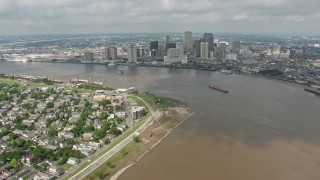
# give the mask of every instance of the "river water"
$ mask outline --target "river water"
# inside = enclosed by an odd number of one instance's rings
[[[95,81],[105,81],[105,84],[117,88],[134,87],[160,95],[175,98],[188,103],[196,113],[176,129],[164,140],[133,166],[120,176],[119,180],[162,179],[244,179],[276,179],[283,180],[320,179],[320,98],[304,91],[302,87],[275,81],[240,75],[229,75],[215,72],[181,69],[172,69],[148,67],[107,66],[101,65],[34,63],[22,63],[0,62],[0,72],[19,74],[42,75],[66,81],[79,76],[84,79],[89,79],[90,75]],[[228,89],[230,93],[226,94],[210,89],[206,86],[213,83],[220,87]],[[119,69],[124,69],[124,74],[117,74]]]

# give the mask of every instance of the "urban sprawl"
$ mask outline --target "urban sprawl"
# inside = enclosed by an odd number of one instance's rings
[[[63,176],[71,168],[75,169],[83,162],[89,161],[91,156],[95,155],[107,148],[114,141],[118,139],[126,133],[123,133],[134,127],[146,114],[145,107],[139,105],[127,96],[129,92],[135,92],[134,88],[112,90],[99,84],[95,84],[89,81],[81,80],[64,85],[44,77],[36,77],[20,75],[0,74],[0,81],[0,179],[52,179]],[[41,83],[41,87],[35,85]],[[30,86],[29,82],[35,84]]]
[[[229,35],[219,34],[215,36],[211,33],[193,33],[188,31],[183,34],[172,34],[168,35],[160,34],[143,34],[101,35],[73,36],[33,37],[28,39],[20,37],[3,39],[0,39],[0,59],[8,61],[78,63],[106,64],[110,65],[123,64],[132,64],[144,66],[159,66],[168,67],[201,69],[215,71],[220,71],[224,73],[245,73],[262,75],[302,84],[308,85],[319,86],[320,50],[320,38],[316,36],[276,35]]]

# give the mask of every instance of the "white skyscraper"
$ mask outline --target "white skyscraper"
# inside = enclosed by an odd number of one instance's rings
[[[184,48],[187,50],[191,50],[192,48],[192,32],[188,31],[184,33]]]
[[[137,61],[137,47],[133,45],[132,45],[128,47],[128,61],[131,63],[136,63]]]
[[[208,54],[209,56],[208,47],[209,49],[208,45],[208,42],[201,42],[200,49],[200,55],[202,59],[208,59]]]

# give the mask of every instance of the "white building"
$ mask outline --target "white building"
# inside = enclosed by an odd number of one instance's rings
[[[128,47],[128,61],[132,63],[136,63],[137,61],[137,47],[132,45]]]
[[[226,59],[229,60],[237,60],[237,54],[235,53],[226,53]]]
[[[76,165],[76,164],[80,163],[80,160],[76,158],[70,157],[69,156],[67,163],[68,164],[72,165]]]
[[[200,47],[200,57],[203,59],[208,59],[208,53],[209,55],[208,48],[208,42],[201,42]]]

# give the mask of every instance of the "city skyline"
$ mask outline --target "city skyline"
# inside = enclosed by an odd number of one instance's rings
[[[0,22],[2,26],[0,30],[0,35],[49,34],[69,34],[106,33],[169,32],[183,32],[187,30],[194,32],[203,32],[248,33],[259,33],[318,34],[320,15],[317,8],[320,6],[320,2],[315,0],[308,1],[294,0],[273,0],[266,2],[261,2],[258,0],[247,0],[243,1],[233,0],[228,1],[216,0],[211,1],[207,0],[199,1],[191,0],[187,1],[177,0],[148,1],[144,0],[139,0],[134,2],[126,0],[116,1],[112,0],[108,1],[96,0],[85,1],[73,0],[59,0],[55,1],[43,0],[21,0],[13,2],[8,0],[3,0],[0,5]]]

